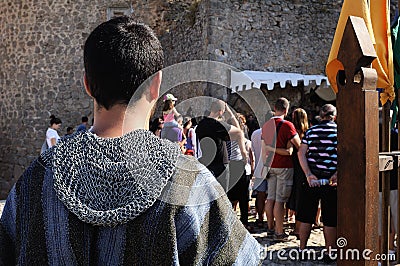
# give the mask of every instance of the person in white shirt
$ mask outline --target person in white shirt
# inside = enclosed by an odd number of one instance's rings
[[[265,174],[263,175],[262,171],[264,166],[263,161],[264,160],[260,160],[261,155],[262,141],[261,134],[262,136],[262,129],[260,128],[252,132],[251,141],[252,149],[254,153],[255,157],[255,167],[253,177],[254,175],[254,181],[253,190],[256,191],[256,210],[258,215],[257,226],[260,227],[264,227],[264,223],[263,218],[264,220],[266,193],[267,193],[268,185],[267,181],[265,178]],[[274,114],[270,109],[266,114],[265,121],[268,121]]]
[[[47,130],[46,135],[46,140],[48,147],[49,148],[55,145],[60,138],[60,137],[57,131],[58,130],[60,129],[62,123],[60,119],[55,117],[56,116],[52,115],[50,117],[50,126]]]

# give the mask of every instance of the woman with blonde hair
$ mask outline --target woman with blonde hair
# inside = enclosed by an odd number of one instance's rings
[[[294,165],[293,186],[291,195],[287,204],[288,209],[289,209],[296,213],[298,205],[299,199],[301,197],[302,187],[303,183],[307,183],[305,175],[300,165],[297,154],[298,150],[294,147],[293,154],[292,156]],[[309,127],[309,125],[307,113],[304,109],[300,108],[296,108],[292,114],[292,121],[298,134],[301,140],[304,136]],[[299,228],[300,222],[296,220],[294,229],[291,235],[295,235],[299,239],[299,234],[298,230]]]
[[[307,114],[305,110],[301,108],[297,108],[293,111],[292,116],[292,121],[299,135],[300,139],[302,139],[305,133],[308,129],[309,127],[308,118]]]

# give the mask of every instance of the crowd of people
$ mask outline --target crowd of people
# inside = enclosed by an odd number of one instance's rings
[[[55,144],[35,159],[19,179],[8,195],[0,221],[0,265],[73,265],[78,264],[117,265],[259,265],[263,259],[263,248],[242,225],[232,210],[224,190],[209,170],[192,156],[184,156],[178,145],[156,136],[148,130],[148,120],[160,94],[164,57],[161,44],[151,29],[146,25],[135,21],[129,17],[124,16],[111,19],[99,25],[90,33],[84,45],[84,89],[93,101],[94,122],[91,129],[58,139],[58,134],[53,134],[61,126],[61,120],[52,117],[49,132],[49,146]],[[241,130],[233,126],[227,125],[235,136],[243,159],[247,157]],[[180,129],[189,139],[193,134],[189,119],[176,119]],[[174,108],[169,107],[164,111],[167,121],[176,129]],[[153,126],[157,135],[164,135],[162,120],[156,120]],[[126,115],[135,119],[125,120]]]
[[[337,192],[336,188],[337,182],[337,145],[336,108],[329,104],[323,105],[318,116],[310,122],[308,113],[304,109],[295,107],[289,108],[289,100],[279,97],[274,106],[274,111],[267,110],[264,123],[259,127],[253,117],[233,112],[224,101],[216,100],[211,103],[208,116],[199,118],[183,117],[175,108],[177,97],[168,93],[164,98],[163,115],[150,121],[149,130],[157,137],[178,143],[182,154],[196,157],[198,161],[205,165],[222,186],[235,211],[238,204],[240,211],[240,221],[249,232],[253,232],[254,228],[249,222],[250,206],[249,201],[255,197],[256,221],[255,226],[266,230],[268,238],[278,241],[288,241],[292,235],[300,240],[300,250],[305,250],[312,227],[323,227],[326,247],[336,248]],[[42,148],[42,153],[60,141],[61,119],[51,115],[50,126],[46,132],[46,138]],[[87,117],[83,116],[81,122],[76,128],[68,127],[66,135],[91,130]],[[292,232],[284,232],[284,220],[294,223]],[[392,239],[394,234],[392,229]]]
[[[50,118],[50,125],[46,131],[45,140],[41,148],[41,153],[45,152],[48,149],[54,146],[61,139],[60,134],[62,122],[60,118],[55,117],[55,115],[51,115]],[[67,127],[66,130],[65,136],[71,135],[75,132],[84,132],[91,129],[88,122],[89,120],[87,116],[83,116],[81,119],[81,124],[77,125],[76,130],[74,132],[74,128],[70,126]]]
[[[249,223],[249,202],[251,189],[256,199],[257,226],[266,230],[267,236],[275,241],[288,241],[291,234],[300,239],[300,251],[306,250],[312,226],[323,223],[326,251],[336,247],[337,193],[337,143],[336,108],[329,103],[321,107],[318,119],[310,119],[303,108],[290,108],[288,99],[281,97],[274,103],[274,110],[265,110],[266,119],[259,128],[254,116],[234,113],[223,100],[215,100],[210,104],[208,114],[202,118],[182,116],[175,107],[177,99],[173,94],[165,94],[162,116],[148,121],[159,98],[164,57],[160,42],[149,27],[126,16],[111,19],[101,24],[90,33],[84,45],[84,84],[86,92],[93,101],[95,120],[90,128],[86,115],[75,129],[68,126],[66,137],[60,137],[61,119],[52,115],[40,156],[34,160],[10,191],[0,221],[0,265],[88,264],[117,265],[260,265],[265,251],[249,233],[254,229]],[[288,235],[284,227],[285,216],[295,218],[295,229]],[[240,222],[233,211],[240,207]],[[135,119],[124,121],[127,114]],[[331,260],[327,252],[323,258]]]
[[[234,114],[224,101],[218,100],[212,102],[207,117],[200,118],[198,124],[192,119],[188,118],[184,126],[178,122],[181,116],[173,106],[178,99],[169,93],[164,99],[168,108],[163,108],[163,117],[155,118],[151,124],[151,130],[155,135],[179,143],[183,153],[193,155],[210,170],[225,190],[234,210],[239,202],[241,223],[251,232],[255,229],[248,222],[250,196],[249,191],[253,190],[252,195],[256,198],[257,226],[267,231],[267,236],[275,241],[288,241],[292,235],[300,239],[300,250],[305,250],[312,226],[323,227],[327,247],[335,248],[336,235],[337,173],[337,146],[336,109],[331,103],[321,107],[319,116],[310,123],[307,112],[301,108],[289,108],[289,101],[285,98],[279,98],[274,105],[274,111],[266,111],[266,122],[259,128],[255,128],[253,116],[249,116],[248,123],[244,114]],[[284,219],[295,221],[293,231],[288,234],[284,229]],[[168,133],[174,127],[177,133],[172,135]]]
[[[195,156],[213,175],[227,194],[234,210],[239,206],[240,212],[240,221],[249,232],[253,232],[254,227],[249,224],[249,211],[250,191],[253,191],[252,196],[256,198],[255,202],[257,217],[255,225],[266,230],[267,236],[275,241],[288,241],[291,235],[300,239],[300,249],[305,250],[312,226],[321,226],[320,217],[321,213],[327,247],[334,248],[336,239],[337,196],[336,185],[337,131],[335,122],[336,110],[334,106],[329,104],[323,106],[320,111],[319,120],[309,121],[307,113],[303,108],[292,108],[289,115],[289,101],[284,97],[277,99],[273,110],[266,111],[266,119],[259,129],[254,117],[233,112],[223,100],[216,100],[211,103],[208,116],[199,118],[183,117],[175,107],[177,99],[173,94],[166,94],[163,98],[162,116],[150,121],[149,129],[157,137],[178,143],[182,154]],[[59,132],[62,121],[52,114],[41,153],[43,153],[61,140]],[[66,135],[90,130],[87,116],[83,116],[81,122],[75,129],[68,127]],[[295,220],[294,230],[288,234],[284,229],[285,218]]]
[[[194,156],[211,171],[226,191],[234,209],[239,205],[241,222],[252,233],[255,228],[248,223],[250,192],[256,199],[256,227],[265,228],[268,236],[276,241],[288,241],[291,234],[301,240],[300,248],[305,249],[312,226],[321,226],[320,218],[321,208],[327,246],[334,247],[336,234],[336,127],[335,121],[336,109],[331,105],[322,106],[318,120],[314,120],[316,125],[309,123],[307,112],[301,108],[292,108],[289,115],[289,100],[280,97],[274,105],[274,111],[267,111],[265,124],[258,128],[254,118],[250,114],[247,121],[245,115],[238,113],[234,114],[224,101],[218,100],[211,103],[209,116],[200,118],[183,117],[175,108],[177,98],[171,94],[166,94],[163,99],[162,117],[157,117],[150,122],[149,130],[158,137],[178,143],[183,154]],[[50,126],[47,130],[42,152],[56,144],[60,139],[59,131],[61,126],[61,119],[51,115]],[[69,126],[65,135],[89,130],[88,117],[83,116],[75,131]],[[287,235],[283,227],[285,220],[295,221],[294,230]],[[315,182],[320,179],[329,179],[328,185]]]

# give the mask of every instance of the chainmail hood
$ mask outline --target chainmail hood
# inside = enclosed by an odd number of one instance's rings
[[[54,148],[42,155],[47,158],[54,175],[54,187],[59,198],[71,212],[75,214],[82,221],[96,225],[111,226],[124,223],[136,217],[152,206],[175,171],[175,167],[178,157],[181,153],[177,144],[164,140],[159,139],[150,132],[145,130],[136,130],[121,137],[115,138],[101,138],[90,132],[77,133],[62,139]]]

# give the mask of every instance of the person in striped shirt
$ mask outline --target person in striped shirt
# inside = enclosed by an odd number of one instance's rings
[[[311,231],[311,227],[314,222],[318,207],[319,200],[321,200],[321,207],[324,229],[325,244],[327,249],[336,247],[337,189],[337,126],[335,122],[336,114],[336,108],[330,104],[325,104],[320,111],[321,122],[308,130],[302,140],[298,154],[300,164],[307,178],[307,182],[303,187],[304,196],[300,199],[297,219],[301,222],[300,229],[300,250],[305,249]],[[322,186],[316,181],[320,179],[328,179],[330,184]]]

